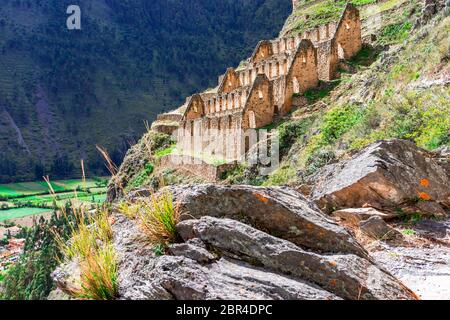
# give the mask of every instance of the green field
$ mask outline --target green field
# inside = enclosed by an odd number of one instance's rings
[[[62,180],[52,182],[52,187],[56,194],[52,196],[46,182],[30,182],[6,184],[0,185],[0,222],[53,211],[55,207],[59,207],[63,206],[70,201],[75,201],[80,204],[95,205],[101,205],[106,199],[106,178],[99,178],[97,179],[87,179],[85,183],[80,179]]]
[[[26,196],[41,195],[49,193],[49,187],[45,181],[40,181],[38,182],[29,182],[6,184],[0,184],[0,200],[12,199],[17,198],[22,198]],[[94,188],[98,187],[99,179],[86,179],[86,185],[84,185],[81,179],[76,180],[72,179],[70,180],[63,180],[51,182],[53,190],[57,193],[76,190],[78,188]]]
[[[29,206],[41,207],[46,206],[53,206],[55,201],[58,206],[63,205],[68,201],[72,199],[77,199],[82,202],[95,203],[102,203],[106,198],[106,188],[95,188],[95,193],[93,190],[91,193],[85,192],[67,192],[59,193],[54,196],[49,194],[41,195],[27,196],[19,199],[13,200],[13,204],[15,202],[22,205]]]
[[[13,219],[22,218],[28,216],[45,213],[47,212],[51,212],[52,210],[47,209],[35,208],[17,208],[13,209],[5,210],[0,211],[0,222],[1,222]]]

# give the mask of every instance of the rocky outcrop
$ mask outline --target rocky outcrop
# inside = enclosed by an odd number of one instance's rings
[[[332,221],[299,193],[289,188],[268,188],[244,186],[233,186],[200,185],[187,187],[170,187],[160,192],[171,191],[183,217],[176,227],[180,242],[168,246],[164,256],[150,244],[136,221],[117,213],[112,217],[113,244],[118,260],[118,298],[129,300],[157,300],[180,299],[184,300],[227,299],[312,299],[316,300],[353,299],[416,299],[416,295],[390,274],[382,269],[369,258],[366,252],[347,231]],[[76,291],[76,280],[75,262],[62,265],[52,274],[59,290],[68,293]],[[55,293],[53,297],[61,296]]]
[[[179,299],[183,300],[228,299],[312,299],[316,300],[345,299],[414,299],[415,295],[389,274],[380,269],[367,259],[350,254],[323,255],[316,252],[306,251],[290,242],[270,235],[236,220],[207,217],[183,221],[177,227],[184,243],[172,245],[169,249],[171,255],[158,257],[153,254],[150,246],[140,240],[142,236],[135,223],[118,214],[114,226],[114,243],[119,256],[119,298],[136,300],[149,299]]]
[[[174,200],[183,214],[182,219],[200,218],[205,215],[215,217],[236,219],[275,236],[289,241],[301,247],[328,253],[351,253],[361,256],[366,256],[364,249],[355,241],[345,229],[327,217],[311,202],[298,192],[290,188],[276,187],[226,186],[207,184],[206,185],[180,186],[167,188],[161,192],[170,191],[174,196]]]
[[[127,153],[116,175],[112,177],[108,186],[108,201],[111,202],[123,196],[124,192],[128,185],[133,179],[145,166],[147,164],[153,162],[153,154],[155,150],[167,147],[171,144],[171,137],[165,134],[152,132],[149,132],[140,139],[138,143],[130,148]]]
[[[448,174],[441,164],[431,157],[429,153],[416,147],[413,142],[395,139],[390,141],[381,141],[371,145],[348,160],[328,165],[310,179],[314,186],[311,193],[313,199],[327,214],[338,209],[350,208],[371,207],[386,211],[395,211],[399,209],[403,209],[441,217],[446,215],[444,208],[448,208],[450,204],[450,191]]]
[[[396,214],[390,214],[381,212],[373,208],[351,208],[334,211],[331,216],[338,219],[340,221],[345,224],[356,225],[360,222],[368,219],[375,216],[381,218],[385,220],[390,220],[399,216]]]
[[[78,261],[75,259],[69,262],[61,264],[51,275],[53,280],[55,283],[58,290],[52,293],[52,300],[58,300],[65,295],[71,296],[75,293],[81,291],[81,287],[80,282],[81,274]]]
[[[362,232],[368,236],[378,240],[388,240],[393,239],[397,237],[401,237],[401,233],[396,230],[390,226],[379,216],[374,216],[358,224]]]
[[[305,251],[292,243],[269,235],[237,221],[228,219],[220,219],[209,217],[203,217],[198,220],[189,220],[179,224],[178,229],[184,240],[188,240],[195,236],[226,255],[234,256],[254,264],[259,264],[271,270],[307,280],[318,285],[324,289],[347,299],[386,299],[395,295],[398,298],[411,298],[411,296],[400,283],[391,276],[384,273],[369,261],[352,254],[342,255],[321,255],[316,253]]]

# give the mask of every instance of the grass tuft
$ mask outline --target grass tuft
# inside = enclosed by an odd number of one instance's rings
[[[161,195],[152,195],[150,199],[140,203],[139,218],[139,222],[142,230],[145,234],[150,242],[154,244],[160,244],[165,246],[170,243],[176,242],[179,238],[178,234],[176,230],[176,225],[179,221],[180,215],[179,207],[174,205],[173,196],[168,192]]]
[[[118,269],[115,250],[110,243],[99,248],[92,254],[86,257],[84,261],[81,264],[81,275],[82,273],[81,282],[82,292],[79,293],[79,296],[86,299],[95,300],[113,300],[117,294],[117,273]]]

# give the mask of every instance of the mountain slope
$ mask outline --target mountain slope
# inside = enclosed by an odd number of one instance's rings
[[[143,120],[152,121],[157,114],[178,105],[186,95],[215,83],[217,75],[249,54],[259,39],[274,36],[291,10],[291,1],[258,0],[182,1],[130,1],[108,0],[78,1],[82,11],[82,31],[68,31],[66,27],[66,7],[73,2],[52,0],[28,1],[4,0],[0,6],[0,161],[0,181],[40,178],[44,172],[57,176],[68,176],[76,173],[79,160],[83,157],[91,174],[102,172],[103,165],[95,150],[95,143],[107,146],[114,160],[118,163],[128,147],[144,130]]]

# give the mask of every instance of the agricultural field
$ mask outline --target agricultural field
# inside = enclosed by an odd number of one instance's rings
[[[28,207],[25,207],[21,208],[17,208],[5,210],[0,211],[0,222],[8,221],[34,215],[46,213],[52,211],[49,209],[40,208]]]
[[[55,181],[51,183],[53,189],[55,193],[52,195],[46,182],[30,182],[6,184],[0,185],[0,222],[9,221],[35,215],[39,215],[50,212],[56,207],[64,206],[69,201],[75,201],[80,204],[94,205],[101,205],[106,199],[106,188],[107,178],[97,178],[93,179],[87,179],[84,183],[81,179],[77,179]]]
[[[49,194],[49,187],[45,181],[40,181],[38,182],[29,182],[5,184],[0,184],[0,201],[3,201],[18,198],[22,198],[26,196],[41,195]],[[106,187],[105,181],[108,178],[99,178],[97,179],[87,179],[85,185],[81,179],[77,180],[72,179],[70,180],[63,180],[51,182],[51,185],[55,193],[59,193],[69,191],[73,191],[77,189],[94,188]]]

